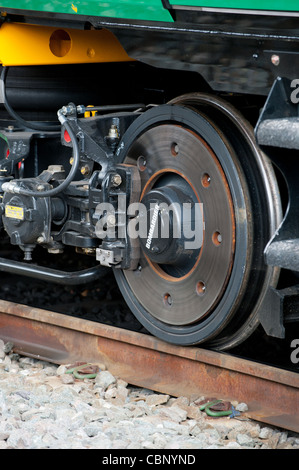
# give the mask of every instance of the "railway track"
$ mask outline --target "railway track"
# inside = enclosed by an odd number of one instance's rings
[[[252,419],[299,433],[299,374],[286,370],[248,360],[225,353],[221,353],[196,347],[184,347],[171,345],[151,336],[91,321],[11,302],[0,300],[0,338],[14,343],[14,352],[59,364],[71,363],[79,360],[94,363],[102,363],[115,375],[134,385],[147,388],[174,396],[186,396],[192,399],[202,395],[209,396],[215,395],[224,399],[247,402],[249,410],[245,415]]]

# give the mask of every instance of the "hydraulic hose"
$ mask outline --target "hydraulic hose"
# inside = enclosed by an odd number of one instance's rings
[[[24,127],[32,130],[43,131],[59,131],[61,126],[54,125],[49,123],[29,122],[25,120],[15,112],[8,102],[6,94],[6,79],[9,67],[3,66],[0,81],[0,89],[4,106],[6,110],[13,119],[17,121],[20,125]]]
[[[63,182],[56,187],[52,189],[43,191],[33,191],[22,188],[18,186],[18,184],[13,181],[2,184],[2,189],[6,191],[27,196],[38,197],[51,197],[56,195],[66,188],[73,180],[77,171],[79,166],[80,156],[79,147],[78,142],[76,136],[68,122],[66,118],[62,115],[61,111],[58,111],[58,117],[60,121],[64,126],[70,137],[72,143],[73,151],[73,162],[72,166],[68,175]]]

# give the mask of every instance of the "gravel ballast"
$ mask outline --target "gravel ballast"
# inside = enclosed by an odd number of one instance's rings
[[[241,414],[233,419],[228,417],[212,418],[207,416],[205,412],[200,410],[199,404],[208,397],[199,397],[192,403],[185,397],[177,398],[132,386],[123,381],[121,377],[115,377],[101,365],[95,377],[87,379],[78,379],[68,372],[68,366],[60,366],[31,358],[23,357],[13,353],[11,345],[0,340],[0,449],[155,449],[160,450],[185,449],[192,453],[197,449],[299,449],[299,434],[276,429],[251,420],[246,417],[247,404],[232,403]]]

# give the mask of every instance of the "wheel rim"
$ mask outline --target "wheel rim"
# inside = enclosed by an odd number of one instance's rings
[[[222,350],[244,337],[244,331],[237,333],[239,326],[231,328],[232,319],[241,307],[236,324],[243,326],[252,314],[252,300],[244,303],[244,295],[249,284],[254,279],[255,285],[262,280],[252,275],[252,261],[262,254],[262,245],[268,240],[260,240],[258,249],[254,248],[253,240],[255,228],[250,216],[252,209],[250,192],[244,170],[238,161],[235,150],[222,131],[209,116],[200,114],[195,110],[180,105],[186,103],[193,106],[199,102],[197,97],[178,99],[179,106],[167,105],[147,113],[133,128],[123,145],[125,151],[119,155],[126,163],[135,164],[139,167],[143,190],[141,200],[155,191],[163,193],[165,187],[178,186],[183,180],[189,196],[202,205],[203,215],[202,244],[198,250],[193,250],[193,262],[183,271],[178,270],[176,262],[165,264],[143,247],[139,268],[135,271],[115,271],[117,281],[126,300],[133,312],[145,327],[155,335],[165,340],[180,344],[197,344],[214,339],[214,345]],[[267,238],[276,222],[267,220],[263,228],[263,238]],[[263,283],[267,285],[273,282],[273,278],[264,266]],[[268,207],[266,211],[278,218],[278,210]],[[259,188],[261,198],[263,191]]]

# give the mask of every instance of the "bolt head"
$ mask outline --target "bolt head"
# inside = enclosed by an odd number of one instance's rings
[[[81,168],[80,170],[82,175],[86,175],[88,174],[90,170],[88,165],[86,165],[82,167]]]
[[[271,57],[271,61],[273,65],[278,66],[280,62],[280,56],[276,54],[273,54]]]
[[[107,216],[107,225],[111,227],[116,225],[116,219],[115,215],[111,214]]]
[[[111,181],[113,185],[114,186],[118,186],[122,183],[122,179],[120,175],[118,174],[114,174],[111,179]]]

